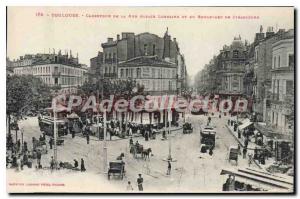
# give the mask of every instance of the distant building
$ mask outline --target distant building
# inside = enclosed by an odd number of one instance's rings
[[[131,78],[136,79],[138,83],[144,85],[147,91],[153,94],[156,93],[169,91],[172,93],[179,92],[187,85],[187,74],[184,56],[180,52],[176,38],[172,40],[167,30],[163,38],[147,32],[135,35],[134,33],[124,32],[120,35],[117,35],[116,41],[112,38],[108,38],[106,42],[101,44],[103,51],[101,64],[96,64],[100,58],[91,58],[91,65],[100,67],[100,76],[109,79],[122,79]],[[158,82],[156,79],[162,79]],[[148,65],[151,68],[147,68]],[[153,84],[151,82],[155,81]]]
[[[67,51],[63,56],[60,50],[56,55],[54,51],[52,54],[41,54],[29,55],[21,56],[20,59],[16,60],[12,62],[14,74],[19,75],[32,75],[41,78],[44,83],[52,87],[60,90],[60,92],[68,93],[72,93],[77,91],[77,87],[82,85],[87,79],[86,72],[87,74],[87,68],[84,64],[79,64],[78,59],[78,54],[76,58],[72,56],[71,50],[69,56]]]
[[[101,78],[103,62],[103,53],[99,51],[97,56],[90,59],[90,67],[88,72],[89,80],[89,81],[94,82],[95,82],[100,78]]]
[[[272,59],[271,80],[272,84],[271,89],[272,98],[271,99],[271,124],[279,133],[291,135],[292,129],[291,120],[294,120],[293,116],[294,112],[294,74],[295,70],[294,53],[294,30],[292,29],[288,31],[283,30],[279,31],[276,37],[276,41],[272,45]]]
[[[245,70],[245,66],[247,62],[247,53],[248,47],[242,41],[240,36],[235,38],[230,46],[225,45],[221,51],[220,49],[220,53],[217,57],[217,67],[216,72],[218,80],[218,93],[223,96],[231,96],[235,95],[239,96],[243,94],[243,79]]]

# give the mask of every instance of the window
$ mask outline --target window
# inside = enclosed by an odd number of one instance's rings
[[[290,97],[293,97],[294,95],[294,82],[291,80],[287,80],[286,83],[286,95]]]
[[[121,77],[124,77],[124,69],[121,69],[120,71],[121,75],[120,73]]]
[[[140,78],[141,76],[141,68],[137,68],[137,78]]]
[[[153,44],[152,53],[152,55],[155,55],[156,53],[156,48],[155,44]]]
[[[113,61],[116,62],[116,53],[113,53]]]
[[[275,70],[276,66],[276,56],[274,56],[273,61],[273,67]]]
[[[58,83],[58,78],[55,78],[55,85],[59,84]]]
[[[239,51],[235,50],[233,52],[233,58],[237,58],[238,56],[238,52]]]
[[[278,67],[282,67],[280,65],[280,56],[278,56]]]
[[[144,55],[147,55],[147,49],[148,51],[147,47],[147,44],[144,44]]]
[[[126,77],[129,77],[129,69],[126,69]]]
[[[290,67],[294,67],[294,54],[288,54],[288,66]]]

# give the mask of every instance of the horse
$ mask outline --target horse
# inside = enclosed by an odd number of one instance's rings
[[[150,159],[149,155],[151,154],[149,153],[153,153],[152,152],[151,148],[147,148],[149,149],[144,149],[142,152],[142,156],[146,161],[147,158]]]
[[[115,159],[118,160],[123,160],[123,157],[125,157],[124,153],[122,153]]]

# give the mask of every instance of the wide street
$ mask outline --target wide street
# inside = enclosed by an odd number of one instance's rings
[[[181,129],[173,132],[168,136],[168,140],[161,140],[161,134],[157,136],[155,140],[150,140],[146,142],[143,137],[134,138],[134,142],[138,141],[145,148],[151,148],[153,155],[146,161],[140,158],[136,159],[129,152],[129,140],[127,139],[108,141],[108,162],[115,160],[120,153],[125,153],[125,163],[126,177],[122,180],[113,177],[109,182],[106,175],[103,171],[103,143],[92,136],[89,145],[84,137],[77,136],[72,139],[70,134],[64,137],[65,142],[63,146],[58,146],[58,161],[73,163],[74,158],[80,162],[81,157],[85,160],[86,173],[71,171],[59,171],[49,172],[49,170],[39,170],[40,176],[45,176],[46,179],[54,175],[54,172],[58,172],[66,178],[70,175],[74,180],[83,175],[99,176],[99,180],[103,184],[109,184],[119,187],[125,191],[127,182],[131,181],[135,190],[137,190],[136,179],[140,172],[144,178],[144,191],[166,191],[170,190],[185,191],[206,191],[222,191],[222,184],[226,181],[226,176],[221,176],[220,172],[222,168],[231,167],[236,167],[234,162],[228,162],[228,150],[230,146],[238,144],[225,126],[228,118],[223,116],[220,120],[217,116],[212,116],[212,125],[216,126],[217,133],[216,140],[216,146],[212,156],[206,154],[200,153],[200,125],[207,123],[207,116],[199,115],[187,115],[186,120],[192,123],[194,130],[192,134],[183,134]],[[32,136],[39,137],[40,133],[38,125],[37,118],[30,117],[20,122],[20,127],[24,129],[24,141],[28,142],[30,149]],[[172,157],[175,161],[171,163],[172,167],[171,176],[166,175],[167,169],[167,163],[164,159],[168,156],[169,150],[169,140],[171,144],[171,151]],[[50,157],[53,156],[53,150],[50,150],[48,144],[48,154],[42,155],[42,166],[49,167],[50,161]],[[240,155],[239,162],[239,166],[247,165],[247,161],[242,159]],[[20,172],[29,172],[36,173],[35,169],[26,169]]]

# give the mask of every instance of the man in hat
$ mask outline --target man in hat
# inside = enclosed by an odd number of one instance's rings
[[[142,174],[138,174],[139,178],[138,176],[137,181],[139,191],[143,191],[143,181]]]
[[[171,164],[169,160],[168,162],[167,175],[170,175],[171,173]]]

